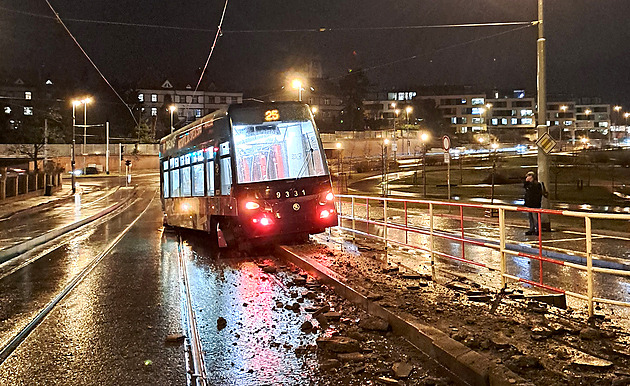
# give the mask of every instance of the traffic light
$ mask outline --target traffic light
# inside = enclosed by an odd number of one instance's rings
[[[121,161],[125,158],[123,157],[124,151],[124,146],[121,146],[120,149],[121,149],[120,154],[120,159]]]
[[[126,160],[125,163],[126,166],[131,166],[131,161],[130,160]]]

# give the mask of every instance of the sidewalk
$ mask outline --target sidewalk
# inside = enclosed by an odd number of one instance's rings
[[[35,208],[41,208],[55,203],[65,199],[69,199],[72,195],[71,185],[69,183],[66,187],[64,184],[61,189],[55,192],[50,196],[43,195],[31,196],[21,199],[18,197],[10,198],[0,203],[0,220],[9,218],[19,213],[24,213]]]

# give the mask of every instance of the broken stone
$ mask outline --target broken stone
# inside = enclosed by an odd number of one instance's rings
[[[601,332],[598,330],[588,327],[586,327],[579,331],[579,337],[584,340],[593,340],[600,339],[601,337]]]
[[[271,273],[275,273],[277,272],[277,268],[274,266],[264,266],[262,269],[263,272],[271,274]]]
[[[389,385],[398,385],[400,384],[397,380],[387,377],[382,376],[377,378],[377,381],[384,384]]]
[[[593,368],[597,368],[602,369],[611,367],[613,364],[612,362],[601,358],[596,357],[571,347],[566,347],[567,352],[572,358],[572,364],[579,366]]]
[[[326,305],[320,308],[316,311],[313,314],[314,317],[317,317],[321,315],[330,311],[330,306],[328,305]]]
[[[305,332],[313,329],[313,326],[311,322],[310,321],[306,321],[301,325],[300,329]]]
[[[361,318],[358,324],[361,328],[365,330],[378,331],[389,331],[389,323],[385,320],[380,318],[374,317],[368,317],[366,318]]]
[[[394,373],[397,378],[408,378],[410,374],[414,367],[410,364],[405,362],[397,362],[392,366],[392,371],[393,369]]]
[[[178,344],[182,343],[185,339],[185,335],[181,334],[182,333],[178,333],[176,334],[171,334],[167,336],[165,340],[167,344],[168,343],[173,344]]]
[[[325,351],[329,351],[337,353],[343,353],[358,352],[360,347],[359,346],[359,342],[356,340],[348,337],[340,336],[334,336],[332,337],[320,337],[316,339],[317,346]]]
[[[341,353],[337,355],[338,359],[342,362],[363,362],[365,359],[364,355],[360,353],[356,352],[353,352],[349,353]]]
[[[491,340],[492,345],[499,349],[502,349],[509,348],[511,345],[510,339],[502,333],[500,332],[490,337],[490,342]]]
[[[538,369],[542,368],[540,361],[535,357],[527,355],[514,355],[514,356],[505,361],[506,366],[512,370],[512,371],[519,372],[525,369]]]
[[[220,332],[223,329],[227,326],[227,322],[225,318],[221,317],[220,316],[217,320],[217,328]]]
[[[379,294],[369,293],[368,292],[367,298],[368,300],[373,301],[377,301],[383,299],[383,296]]]
[[[331,312],[327,312],[322,315],[323,316],[329,321],[336,321],[340,320],[341,316],[341,314],[337,312],[329,311]]]

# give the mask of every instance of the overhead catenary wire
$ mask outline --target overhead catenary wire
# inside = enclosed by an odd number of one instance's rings
[[[505,22],[470,23],[450,24],[420,25],[398,26],[366,27],[319,27],[295,29],[273,29],[259,30],[255,29],[241,30],[222,30],[216,32],[221,35],[234,34],[257,34],[280,33],[302,33],[309,32],[313,33],[334,32],[355,32],[378,31],[409,30],[459,28],[498,27],[521,25],[534,25],[538,21],[509,21]],[[214,32],[214,29],[174,26],[140,23],[133,23],[113,21],[88,19],[64,18],[68,22],[109,25],[146,28],[200,32]],[[0,6],[0,10],[41,18],[55,19],[54,17],[40,14],[12,9]],[[220,25],[222,24],[225,13],[226,2]]]
[[[59,15],[53,7],[48,0],[45,1],[49,7],[54,14],[56,19],[62,26],[82,52],[98,73],[105,82],[112,90],[125,106],[128,110],[134,121],[136,125],[139,125],[131,109],[128,105],[124,100],[114,88],[97,66],[80,44],[69,29],[67,27]]]

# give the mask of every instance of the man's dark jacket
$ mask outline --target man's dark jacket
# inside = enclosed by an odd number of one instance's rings
[[[525,180],[524,186],[525,190],[524,203],[525,206],[531,208],[541,208],[541,202],[543,194],[542,186],[540,182],[536,181],[529,182]]]

